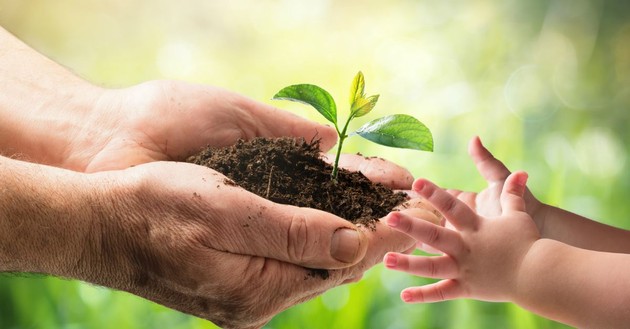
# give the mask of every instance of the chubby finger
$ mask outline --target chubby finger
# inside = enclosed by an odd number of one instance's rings
[[[401,299],[407,303],[426,303],[439,302],[464,297],[464,290],[458,280],[446,279],[435,283],[417,287],[406,288],[401,293]]]
[[[446,192],[456,197],[458,197],[461,193],[462,195],[463,191],[456,189],[445,189]]]
[[[466,204],[444,190],[427,180],[423,179],[417,179],[413,185],[413,189],[423,197],[430,203],[454,226],[459,229],[474,228],[477,224],[477,219],[476,215],[471,208],[466,205]]]
[[[469,143],[468,150],[470,156],[475,164],[478,171],[487,182],[503,181],[510,173],[509,169],[500,161],[493,156],[483,145],[479,137],[475,136]]]
[[[461,250],[463,246],[463,242],[459,234],[455,231],[442,227],[421,219],[413,217],[401,212],[391,212],[386,218],[387,225],[416,239],[417,240],[448,254],[458,254]]]
[[[443,252],[429,245],[422,242],[418,242],[414,250],[417,249],[429,254],[435,254],[433,255],[443,254]],[[406,253],[409,254],[411,253]]]
[[[376,157],[365,157],[354,154],[340,154],[339,166],[350,171],[359,171],[373,182],[380,183],[392,189],[409,189],[413,181],[413,177],[408,170],[392,162]],[[333,163],[335,159],[335,155],[331,154],[324,154],[323,159],[329,163]]]
[[[524,197],[526,189],[526,184],[528,177],[527,173],[520,170],[509,175],[503,187],[500,199],[502,209],[507,210],[520,211],[524,212],[526,208]]]
[[[457,277],[458,273],[458,269],[455,260],[451,257],[447,255],[441,256],[416,256],[397,253],[390,253],[386,254],[383,262],[387,268],[400,271],[419,276],[430,278],[452,279]]]

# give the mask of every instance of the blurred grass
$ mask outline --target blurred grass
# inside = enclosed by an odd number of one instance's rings
[[[347,98],[350,81],[358,69],[365,73],[367,94],[382,94],[374,116],[396,113],[414,114],[432,129],[435,139],[435,153],[421,153],[375,146],[357,139],[349,139],[347,151],[382,156],[407,167],[417,176],[425,176],[444,186],[477,191],[485,186],[465,153],[468,139],[479,134],[491,150],[511,168],[529,171],[531,190],[544,201],[619,227],[630,228],[630,175],[627,168],[630,108],[630,1],[543,0],[469,1],[356,0],[340,2],[313,0],[308,2],[267,0],[206,1],[126,0],[0,0],[0,24],[34,47],[92,82],[116,88],[152,79],[173,78],[222,86],[319,121],[318,114],[286,102],[270,102],[271,95],[287,84],[306,82],[324,86],[340,103]],[[560,324],[537,317],[513,305],[463,301],[424,305],[404,305],[397,296],[403,287],[429,282],[423,279],[383,270],[378,265],[359,283],[334,289],[320,297],[278,315],[267,327],[276,328],[565,328]],[[210,323],[169,310],[126,293],[55,278],[0,276],[0,328],[213,328]]]

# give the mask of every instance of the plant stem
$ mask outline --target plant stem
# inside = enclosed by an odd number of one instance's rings
[[[338,136],[340,137],[338,145],[338,147],[335,160],[333,167],[333,170],[331,175],[331,179],[336,182],[338,173],[338,164],[340,156],[343,143],[343,141],[346,139],[342,136]]]
[[[337,151],[335,161],[333,166],[333,170],[331,175],[331,179],[335,182],[337,181],[338,169],[338,165],[340,156],[342,149],[343,143],[348,136],[346,134],[348,126],[351,120],[353,119],[354,115],[351,115],[346,122],[343,129],[340,134],[338,128],[337,131],[339,139]]]

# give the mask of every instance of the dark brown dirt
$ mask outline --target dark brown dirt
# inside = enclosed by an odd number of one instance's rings
[[[218,149],[206,148],[186,161],[212,168],[223,174],[240,186],[260,196],[278,203],[314,208],[329,212],[357,224],[373,227],[375,221],[389,213],[393,208],[406,200],[404,193],[396,193],[381,184],[373,183],[362,174],[341,169],[338,174],[337,183],[331,180],[332,166],[321,159],[317,141],[307,142],[301,139],[285,138],[268,139],[264,138],[257,138],[250,141],[239,140],[234,146]]]

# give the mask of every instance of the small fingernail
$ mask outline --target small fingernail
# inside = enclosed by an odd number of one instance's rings
[[[330,252],[332,257],[342,262],[349,263],[353,263],[355,260],[360,249],[360,240],[359,233],[355,230],[344,228],[336,230],[332,237],[331,248]]]
[[[525,172],[522,173],[522,174],[518,176],[517,184],[519,184],[521,186],[525,186],[527,182],[528,178],[528,174]]]
[[[401,294],[401,299],[405,302],[411,302],[412,298],[411,293],[407,292],[408,291],[403,291]]]
[[[413,183],[412,188],[412,190],[418,193],[419,193],[423,190],[426,185],[426,181],[422,179],[418,179]]]
[[[398,214],[396,213],[391,213],[388,218],[387,221],[387,225],[391,227],[396,227],[398,226],[400,222],[400,218]]]
[[[398,263],[396,255],[392,254],[388,254],[386,258],[385,259],[385,263],[386,267],[391,267],[389,268],[395,267]]]

